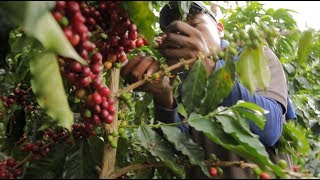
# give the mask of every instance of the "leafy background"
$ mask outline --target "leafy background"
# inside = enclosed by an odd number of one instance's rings
[[[314,177],[319,177],[319,126],[320,105],[319,96],[319,77],[320,33],[314,29],[302,32],[297,29],[296,21],[290,16],[293,11],[286,9],[267,9],[257,2],[248,2],[245,6],[238,6],[232,9],[220,7],[224,15],[222,19],[226,32],[229,33],[256,25],[261,21],[273,26],[280,35],[275,40],[268,44],[279,58],[284,69],[288,82],[289,94],[298,118],[286,122],[282,136],[277,146],[279,152],[286,152],[293,156],[293,163],[299,165],[302,172],[310,172]],[[124,173],[123,178],[187,178],[187,173],[183,166],[197,165],[208,175],[206,164],[202,148],[193,142],[189,136],[180,132],[175,126],[168,126],[158,122],[154,119],[152,97],[144,93],[133,92],[131,98],[132,106],[124,118],[129,124],[124,127],[128,138],[118,140],[116,170],[134,164],[158,164],[152,168],[144,168]],[[217,107],[230,88],[235,75],[234,64],[229,63],[226,67],[206,78],[202,76],[203,68],[197,63],[190,76],[189,82],[196,80],[197,84],[206,84],[210,80],[221,86],[225,91],[217,92],[213,99],[204,98],[210,105],[209,109],[202,107],[197,98],[214,87],[203,85],[204,90],[191,94],[185,94],[182,98],[185,104],[189,104],[185,108],[179,103],[179,112],[189,115],[188,121],[189,125],[202,132],[211,140],[227,149],[234,151],[263,168],[267,166],[271,168],[278,177],[284,176],[280,167],[270,162],[256,135],[251,133],[245,120],[247,118],[253,119],[259,127],[264,125],[263,110],[253,104],[240,102],[229,108]],[[0,8],[0,18],[3,29],[0,34],[2,42],[0,50],[0,94],[12,92],[18,83],[23,82],[36,87],[41,87],[45,82],[51,87],[54,83],[45,79],[35,80],[31,74],[38,73],[30,67],[35,65],[29,62],[36,61],[39,53],[48,53],[47,50],[57,53],[68,54],[81,62],[71,48],[63,52],[57,47],[70,45],[61,36],[61,30],[48,18],[44,27],[48,27],[57,36],[48,36],[46,28],[35,30],[36,34],[28,32],[28,27],[32,26],[36,17],[42,17],[43,12],[51,8],[52,4],[43,4],[39,10],[29,12],[24,18],[19,14],[14,16],[11,4],[1,3]],[[74,144],[59,144],[54,147],[47,158],[36,161],[32,161],[24,165],[25,171],[24,178],[98,178],[99,174],[98,167],[102,166],[103,147],[106,142],[100,133],[97,137],[77,140]],[[124,2],[123,7],[129,9],[129,15],[144,35],[150,40],[152,36],[161,33],[157,23],[159,10],[166,2],[152,1],[148,2]],[[24,129],[31,141],[39,138],[42,129],[48,126],[55,126],[57,122],[68,128],[73,121],[78,123],[79,119],[76,114],[66,120],[56,119],[54,115],[50,114],[54,108],[45,109],[39,100],[42,96],[37,94],[33,99],[37,98],[40,106],[34,113],[27,113],[19,118],[26,123]],[[4,114],[0,124],[2,157],[12,156],[21,161],[25,155],[19,152],[18,147],[14,146],[15,132],[9,136],[5,134],[7,125],[10,121],[11,114]],[[67,95],[68,84],[61,80],[57,80],[62,94]],[[71,109],[77,105],[73,98],[68,97],[68,101]],[[59,43],[50,41],[48,46],[48,39],[59,37]],[[12,23],[5,21],[3,17],[13,17]],[[19,107],[13,105],[12,112],[19,112]],[[16,25],[26,25],[26,32],[22,29]],[[32,7],[32,2],[24,4],[24,7]],[[186,83],[187,88],[194,88],[191,83]],[[182,10],[189,4],[181,4]],[[151,43],[149,51],[155,50]],[[47,67],[46,63],[40,64],[36,65]],[[121,87],[126,87],[125,83],[121,81]],[[140,51],[132,51],[131,56]],[[121,100],[119,106],[126,105]],[[70,107],[63,102],[66,109]],[[61,116],[60,112],[52,113]],[[49,38],[41,38],[46,34]],[[63,114],[71,114],[69,110]],[[225,77],[232,78],[226,81]]]

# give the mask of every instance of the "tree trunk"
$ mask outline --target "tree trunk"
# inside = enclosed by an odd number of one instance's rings
[[[120,76],[120,70],[117,68],[112,68],[110,76],[111,80],[110,84],[111,96],[115,99],[115,103],[114,105],[116,110],[114,115],[114,119],[112,123],[104,126],[105,129],[108,134],[113,132],[114,130],[118,130],[118,125],[117,121],[118,117],[118,101],[116,97],[119,88]],[[117,149],[110,146],[110,143],[106,142],[104,146],[104,153],[102,166],[99,179],[108,179],[112,172],[114,172],[115,168],[116,158],[116,153]],[[114,139],[117,140],[117,138]]]

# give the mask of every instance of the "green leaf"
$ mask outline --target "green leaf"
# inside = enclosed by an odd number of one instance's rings
[[[163,140],[158,134],[151,129],[145,126],[140,126],[137,133],[144,148],[145,147],[153,156],[158,157],[163,161],[166,166],[167,166],[176,174],[181,178],[185,178],[185,174],[184,167],[179,164],[175,156],[170,150],[170,145]]]
[[[27,33],[33,31],[38,19],[45,13],[52,9],[55,5],[55,1],[39,1],[41,2],[33,1],[4,1],[0,2],[0,11],[4,11],[10,19],[11,20],[17,25],[23,25]]]
[[[92,154],[92,157],[96,165],[97,164],[100,168],[102,165],[102,163],[104,151],[104,143],[98,136],[94,136],[89,138],[88,137],[87,141],[89,145],[91,154]]]
[[[264,114],[265,114],[264,112],[265,110],[256,104],[250,102],[238,101],[236,105],[232,106],[232,110],[233,109],[237,111],[245,118],[249,119],[255,123],[260,129],[263,129],[266,120]]]
[[[257,152],[258,151],[260,152],[261,146],[257,145],[258,150],[247,145],[246,143],[240,143],[239,140],[235,139],[236,135],[234,134],[229,134],[223,131],[223,129],[220,123],[212,120],[208,117],[204,117],[198,114],[191,114],[188,120],[190,126],[194,127],[198,131],[200,131],[204,133],[206,137],[207,137],[215,143],[220,145],[225,148],[232,151],[245,158],[249,160],[258,164],[259,166],[264,167],[268,166],[278,175],[284,175],[280,168],[275,165],[269,160],[268,156],[263,155]],[[242,140],[246,137],[241,137]]]
[[[94,179],[98,178],[98,173],[96,169],[94,168],[98,165],[94,162],[92,155],[92,152],[90,152],[90,146],[86,140],[81,139],[77,141],[76,145],[72,147],[65,160],[63,176],[63,179]]]
[[[263,51],[263,48],[264,47],[260,46],[256,49],[246,48],[240,55],[237,63],[236,66],[237,73],[242,84],[249,90],[252,95],[258,87],[264,89],[266,89],[269,85],[271,78],[271,73],[269,69],[268,62],[268,60]]]
[[[207,78],[207,74],[201,60],[198,60],[194,65],[189,73],[187,78],[183,84],[182,87],[185,91],[186,92],[182,94],[182,100],[186,111],[190,113],[196,110],[200,107],[201,103],[201,101],[205,95],[206,88],[202,88],[206,86]]]
[[[306,134],[305,130],[300,126],[295,126],[293,122],[288,122],[290,123],[285,123],[283,129],[283,136],[284,136],[286,140],[293,141],[295,146],[297,149],[303,156],[307,154],[310,150],[310,146],[308,140],[308,139],[305,134]]]
[[[137,25],[139,32],[143,34],[149,42],[152,42],[152,38],[153,38],[155,34],[152,25],[155,22],[157,22],[157,18],[153,13],[151,10],[152,8],[152,2],[150,1],[123,1],[122,4],[124,8],[128,11],[128,17]]]
[[[228,95],[232,89],[234,82],[234,74],[229,71],[227,66],[224,67],[214,72],[209,76],[207,84],[208,85],[206,95],[203,103],[201,104],[200,111],[202,115],[205,115],[211,112],[222,102],[224,98],[228,96]]]
[[[65,93],[63,85],[58,63],[56,58],[54,54],[46,52],[48,53],[43,53],[38,55],[30,60],[30,69],[32,77],[31,81],[32,89],[36,96],[37,101],[42,108],[46,111],[46,113],[60,125],[70,130],[73,123],[73,114],[69,106],[66,94]]]
[[[224,131],[232,136],[244,146],[249,148],[253,148],[256,154],[259,154],[268,158],[269,156],[265,149],[264,145],[261,142],[257,137],[258,136],[253,137],[249,134],[246,132],[244,132],[242,127],[238,120],[229,115],[222,114],[215,116],[217,120],[217,121],[221,123]]]
[[[211,177],[208,171],[208,169],[205,163],[204,164],[205,156],[203,149],[197,144],[193,142],[189,135],[185,133],[181,133],[181,131],[179,128],[171,126],[161,126],[161,128],[167,139],[174,144],[176,149],[180,151],[185,155],[189,156],[190,162],[194,165],[199,165],[204,173],[205,174],[209,177]]]
[[[313,41],[313,30],[307,30],[302,33],[300,38],[299,41],[298,50],[298,54],[297,63],[302,64],[304,64],[308,58],[309,55],[312,49]]]
[[[188,114],[185,109],[183,103],[177,103],[178,107],[178,113],[185,117],[189,116],[188,115]]]
[[[42,44],[47,50],[55,52],[65,57],[71,58],[81,63],[86,65],[87,63],[75,50],[66,37],[63,32],[59,25],[54,18],[50,12],[47,12],[39,19],[37,23],[30,32],[26,32],[30,35],[34,37],[42,43]]]
[[[41,160],[31,161],[30,163],[25,171],[26,172],[24,178],[27,179],[61,179],[63,174],[65,159],[65,150],[69,147],[64,144],[56,144],[58,145],[54,145],[52,149],[50,149],[50,151],[47,157],[43,158],[39,159]]]

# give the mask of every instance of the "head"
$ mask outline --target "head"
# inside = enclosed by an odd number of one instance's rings
[[[215,15],[211,11],[205,4],[200,1],[193,1],[190,8],[188,16],[186,21],[187,23],[200,31],[205,39],[208,47],[210,47],[215,53],[221,49],[221,39],[224,35],[224,28],[221,22],[217,22]],[[177,1],[169,1],[170,6],[166,5],[163,7],[160,13],[160,27],[165,33],[165,27],[173,21],[180,20],[180,14]]]

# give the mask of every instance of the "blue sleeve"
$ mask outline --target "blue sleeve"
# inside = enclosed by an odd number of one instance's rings
[[[283,122],[282,121],[282,105],[274,99],[261,96],[256,94],[252,95],[250,93],[244,86],[237,81],[236,80],[234,86],[228,97],[224,99],[221,105],[224,106],[231,106],[237,103],[238,100],[242,100],[254,103],[269,111],[269,112],[266,116],[267,121],[266,121],[264,129],[262,130],[256,126],[253,122],[249,120],[249,123],[251,131],[259,136],[261,141],[265,146],[269,147],[274,145],[279,139],[282,133]]]
[[[183,117],[178,113],[178,108],[176,102],[173,109],[167,109],[159,105],[155,102],[154,103],[154,116],[155,120],[158,120],[164,123],[171,123],[180,122]],[[185,125],[184,124],[180,124],[176,127],[180,128],[180,129],[182,132],[187,133],[189,132],[189,128]]]
[[[287,101],[288,104],[287,109],[286,116],[286,120],[294,119],[297,118],[297,117],[294,110],[293,106],[292,106],[290,98],[288,96]]]

